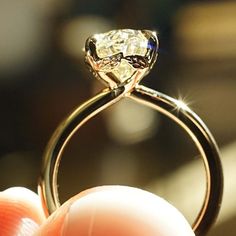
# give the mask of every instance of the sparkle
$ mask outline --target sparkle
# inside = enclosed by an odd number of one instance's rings
[[[178,110],[179,109],[187,110],[188,108],[187,104],[183,101],[181,100],[177,100],[176,102]]]

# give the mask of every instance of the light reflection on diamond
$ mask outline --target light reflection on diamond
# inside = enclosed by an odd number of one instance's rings
[[[96,48],[98,57],[102,58],[111,56],[116,54],[122,52],[124,57],[127,56],[139,55],[140,56],[145,56],[146,52],[147,52],[148,40],[143,34],[141,31],[135,30],[131,30],[125,29],[127,30],[114,30],[104,34],[98,34],[93,37],[97,40],[96,44]]]
[[[114,69],[111,71],[113,72],[115,76],[119,78],[120,82],[124,82],[125,80],[129,79],[130,76],[136,71],[127,61],[122,59],[120,64]]]

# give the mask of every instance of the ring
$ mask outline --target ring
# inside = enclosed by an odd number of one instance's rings
[[[38,189],[42,202],[45,213],[48,215],[55,211],[60,205],[57,187],[57,175],[60,162],[63,151],[66,145],[74,133],[82,126],[93,117],[105,109],[118,102],[124,98],[128,98],[162,113],[174,121],[188,133],[198,149],[203,159],[206,175],[206,191],[203,204],[195,221],[192,226],[196,235],[204,235],[215,220],[218,214],[221,205],[223,186],[223,176],[219,152],[216,142],[208,129],[201,119],[183,102],[175,99],[164,94],[141,85],[139,83],[144,76],[148,74],[155,62],[158,54],[158,39],[156,33],[148,30],[141,30],[124,29],[120,30],[114,30],[101,34],[96,34],[88,38],[85,45],[85,61],[96,78],[100,80],[106,85],[105,89],[81,105],[66,118],[55,131],[47,147],[44,155]]]

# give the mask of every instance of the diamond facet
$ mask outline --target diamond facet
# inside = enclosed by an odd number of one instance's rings
[[[111,85],[111,82],[118,84],[126,82],[136,74],[140,70],[145,70],[146,74],[148,72],[154,63],[157,55],[158,41],[155,33],[147,30],[141,30],[123,29],[121,30],[113,30],[106,33],[100,34],[96,34],[88,39],[86,43],[86,59],[87,61],[100,78]]]

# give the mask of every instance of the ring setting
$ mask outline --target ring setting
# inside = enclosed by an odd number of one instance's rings
[[[58,127],[51,138],[45,151],[43,159],[41,172],[38,186],[38,190],[44,210],[47,215],[55,211],[60,205],[57,187],[57,175],[64,148],[67,144],[72,136],[76,132],[87,122],[99,113],[118,102],[125,97],[131,99],[140,104],[151,108],[163,114],[172,120],[186,131],[198,149],[204,164],[206,176],[206,186],[205,197],[201,208],[192,227],[197,236],[204,235],[209,229],[214,222],[218,214],[221,204],[223,188],[223,176],[222,169],[218,147],[213,137],[208,129],[201,119],[186,105],[180,101],[162,93],[146,87],[139,84],[143,77],[149,73],[155,62],[158,54],[158,39],[156,33],[149,30],[120,29],[101,34],[96,34],[88,38],[85,44],[85,61],[94,76],[105,84],[106,88],[90,99],[77,107]]]
[[[149,72],[156,60],[158,47],[158,40],[155,32],[152,32],[148,30],[138,30],[125,29],[121,30],[113,30],[103,34],[96,34],[89,38],[86,42],[85,48],[86,52],[85,60],[93,73],[98,79],[102,80],[105,84],[111,88],[115,88],[121,84],[125,85],[136,84]]]

